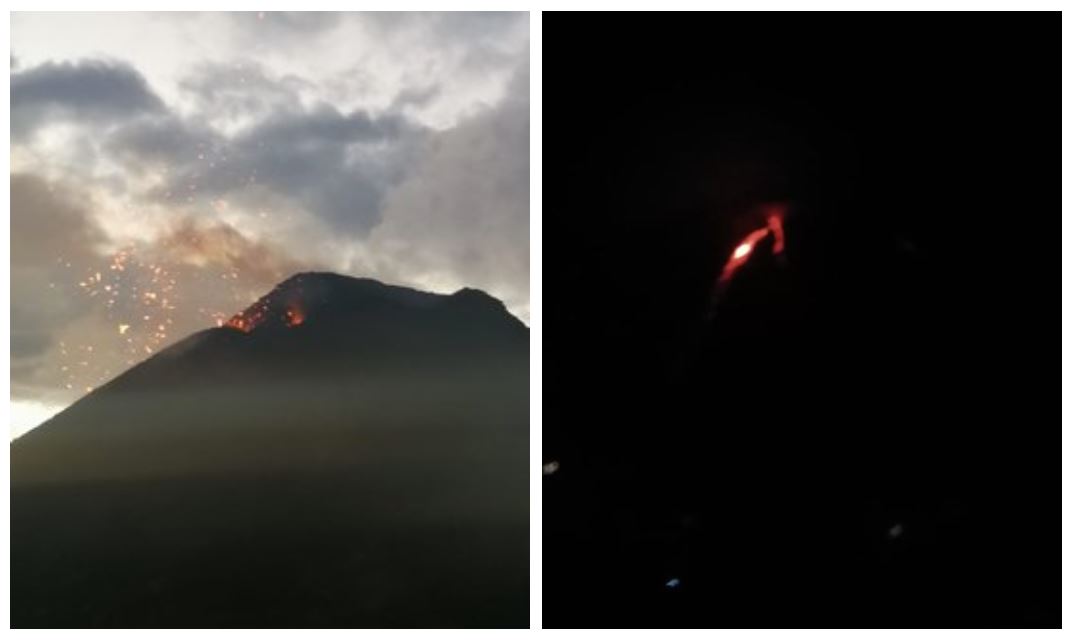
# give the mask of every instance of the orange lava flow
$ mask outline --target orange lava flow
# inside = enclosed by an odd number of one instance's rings
[[[728,286],[737,270],[747,262],[752,255],[757,245],[769,235],[773,236],[773,244],[771,250],[774,255],[782,255],[785,248],[785,237],[783,225],[786,209],[782,204],[767,205],[764,209],[766,225],[749,233],[734,249],[729,258],[724,265],[718,280],[712,301],[712,305],[716,304],[723,290]]]
[[[725,283],[732,279],[733,275],[739,267],[746,263],[756,245],[766,237],[771,232],[769,227],[764,227],[750,233],[742,242],[738,244],[723,269],[719,281],[721,283]]]
[[[723,269],[719,280],[720,284],[728,282],[739,267],[745,263],[751,255],[756,245],[769,234],[773,236],[774,241],[772,251],[775,255],[783,254],[785,241],[783,222],[785,214],[785,207],[781,204],[766,206],[766,217],[767,225],[750,233],[737,245]]]

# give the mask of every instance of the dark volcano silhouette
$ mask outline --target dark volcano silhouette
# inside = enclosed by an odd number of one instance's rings
[[[495,299],[474,289],[439,295],[331,274],[300,274],[283,283],[225,326],[196,333],[121,375],[12,444],[12,627],[406,626],[528,626],[528,330]]]

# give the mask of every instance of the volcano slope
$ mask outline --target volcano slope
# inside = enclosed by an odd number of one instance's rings
[[[126,372],[11,444],[12,627],[525,627],[528,613],[528,330],[495,299],[475,289],[439,295],[336,275],[309,273],[292,277],[224,326],[196,333]]]

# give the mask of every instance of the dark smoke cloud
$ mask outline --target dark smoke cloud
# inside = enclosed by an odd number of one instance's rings
[[[29,138],[42,124],[67,120],[96,125],[116,123],[140,114],[165,112],[164,103],[154,94],[141,74],[125,63],[99,60],[86,60],[75,63],[48,63],[14,73],[11,78],[11,104],[12,136],[17,142]]]

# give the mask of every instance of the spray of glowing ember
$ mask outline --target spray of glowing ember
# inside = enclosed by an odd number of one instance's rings
[[[107,319],[114,323],[121,338],[121,350],[127,354],[129,364],[144,354],[151,354],[167,340],[173,323],[172,312],[176,309],[174,292],[177,282],[169,269],[162,264],[141,262],[130,248],[124,248],[108,257],[107,265],[104,269],[88,268],[86,275],[78,284],[89,298],[101,301]],[[86,353],[93,353],[93,345],[81,346]]]
[[[97,336],[93,342],[60,342],[58,382],[68,390],[89,392],[129,367],[159,352],[178,336],[182,336],[207,325],[228,326],[248,333],[264,320],[267,310],[255,306],[234,317],[225,310],[248,305],[266,283],[277,277],[254,262],[238,260],[250,254],[237,251],[220,252],[221,256],[207,261],[193,261],[203,256],[184,245],[171,252],[172,239],[168,244],[124,247],[89,265],[77,266],[62,257],[56,260],[72,275],[71,280],[96,309],[91,319],[100,319],[111,332],[101,335],[88,320],[83,336]],[[295,327],[304,321],[304,312],[296,308],[283,322]],[[190,307],[193,299],[209,307]]]
[[[781,204],[764,206],[764,216],[766,224],[762,227],[751,232],[736,246],[722,269],[711,302],[710,311],[712,315],[718,302],[731,282],[735,274],[751,257],[757,245],[769,236],[774,240],[770,250],[776,257],[784,254],[785,240],[783,223],[787,207]]]

